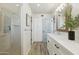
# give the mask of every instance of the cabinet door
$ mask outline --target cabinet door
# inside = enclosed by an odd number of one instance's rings
[[[61,55],[61,53],[56,49],[54,49],[53,54],[54,55]]]
[[[50,37],[46,38],[48,39],[47,42],[47,47],[50,55],[54,54],[53,53],[52,48],[51,41]]]
[[[55,42],[51,40],[54,40],[49,37],[48,38],[47,47],[50,55],[61,55],[61,54],[54,45],[55,45]]]

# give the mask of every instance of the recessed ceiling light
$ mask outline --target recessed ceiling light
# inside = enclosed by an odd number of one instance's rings
[[[38,7],[40,7],[40,4],[37,4]]]
[[[16,6],[21,6],[18,4],[16,4]]]

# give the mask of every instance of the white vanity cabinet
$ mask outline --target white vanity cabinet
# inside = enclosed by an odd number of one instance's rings
[[[47,46],[48,50],[50,55],[71,55],[73,54],[69,51],[56,41],[54,40],[56,39],[54,39],[49,36],[48,35]]]
[[[47,47],[50,55],[60,55],[61,54],[58,50],[54,45],[55,45],[51,38],[49,36],[48,38]]]

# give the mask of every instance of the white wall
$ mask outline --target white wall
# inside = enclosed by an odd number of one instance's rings
[[[22,54],[28,54],[28,50],[29,51],[31,47],[31,43],[30,38],[31,40],[30,32],[31,34],[30,27],[27,27],[26,24],[26,13],[31,16],[32,14],[31,15],[31,10],[28,4],[22,4],[21,9],[21,42]]]
[[[76,30],[75,28],[75,39],[79,44],[79,26]]]
[[[79,15],[79,3],[73,3],[72,6],[72,16],[74,17],[78,15]],[[75,39],[79,44],[79,28],[78,28],[76,29],[75,30]]]
[[[32,19],[32,38],[33,42],[38,41],[42,41],[43,40],[43,36],[42,38],[43,35],[42,30],[42,19],[50,16],[52,15],[42,13],[40,14],[36,13],[37,14],[33,14]],[[41,17],[42,14],[45,16],[43,18]],[[53,28],[53,26],[51,27]],[[53,30],[54,29],[52,29],[52,30]]]
[[[79,3],[72,3],[72,16],[77,16],[75,15],[79,14]]]

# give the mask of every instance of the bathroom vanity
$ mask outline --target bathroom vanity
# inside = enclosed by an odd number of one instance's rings
[[[68,34],[66,33],[57,33],[51,34],[53,33],[48,33],[47,47],[50,55],[79,55],[79,43],[75,40],[68,40]]]

